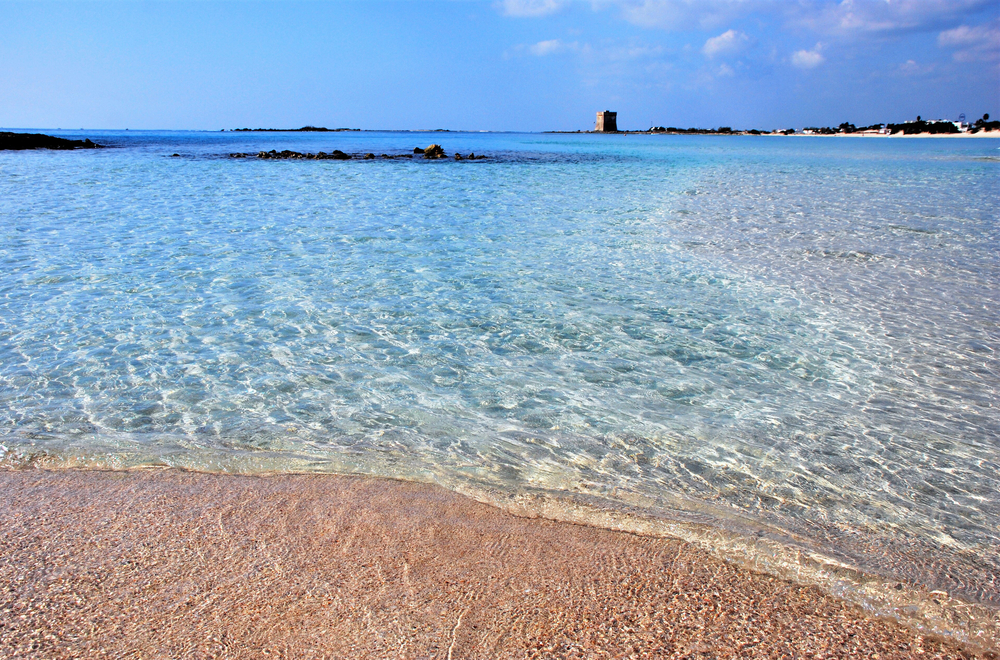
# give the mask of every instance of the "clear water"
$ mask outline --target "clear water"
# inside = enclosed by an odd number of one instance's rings
[[[223,471],[329,471],[373,474],[435,482],[519,512],[689,538],[730,559],[822,587],[928,629],[993,646],[1000,623],[1000,140],[371,133],[87,133],[113,149],[74,152],[0,152],[0,453],[2,462],[124,467],[151,464]],[[431,143],[492,156],[488,161],[270,161],[228,159],[229,151],[285,150],[405,153]]]

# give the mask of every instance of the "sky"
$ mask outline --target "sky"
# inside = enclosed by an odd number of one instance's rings
[[[619,129],[645,129],[651,126],[756,128],[761,129],[902,121],[915,118],[1000,117],[1000,0],[500,0],[251,2],[242,0],[173,2],[0,1],[0,126],[8,128],[173,129],[290,128],[308,125],[370,129],[431,129],[524,131],[592,129],[597,110],[617,110]]]

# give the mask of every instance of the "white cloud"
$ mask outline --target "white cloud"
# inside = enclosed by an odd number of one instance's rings
[[[705,43],[702,49],[703,54],[710,58],[722,55],[732,54],[741,51],[748,44],[749,38],[743,33],[731,29],[715,37],[709,38]]]
[[[535,44],[528,46],[528,50],[532,55],[539,56],[543,56],[555,53],[562,49],[563,45],[561,41],[557,39],[541,41]]]
[[[590,45],[585,43],[583,44],[577,41],[571,42],[564,42],[558,39],[552,39],[550,40],[545,40],[532,44],[517,44],[503,54],[507,58],[528,54],[539,57],[542,57],[555,54],[570,53],[581,55],[588,55],[592,50]]]
[[[572,54],[587,58],[592,58],[606,63],[617,62],[627,62],[639,60],[655,60],[664,54],[665,50],[663,46],[659,45],[651,46],[640,42],[612,43],[605,43],[595,47],[588,43],[582,43],[578,41],[566,42],[559,39],[550,39],[531,44],[519,44],[514,46],[503,55],[507,58],[518,55],[528,54],[540,57],[556,54]]]
[[[851,35],[940,30],[945,25],[954,23],[964,17],[989,8],[992,0],[843,0],[839,2],[823,2],[819,0],[807,0],[789,7],[791,22],[820,33],[847,36]]]
[[[735,74],[734,70],[727,64],[723,63],[719,68],[716,75],[720,77],[730,77]]]
[[[624,20],[643,27],[682,31],[689,30],[714,30],[741,18],[775,19],[793,27],[831,36],[869,38],[892,33],[920,31],[938,31],[972,20],[997,6],[995,0],[695,0],[591,0],[595,10],[615,6]]]
[[[762,4],[760,0],[615,0],[614,4],[619,6],[622,16],[626,21],[643,27],[673,30],[683,30],[696,28],[705,29],[716,28],[735,17],[744,13],[755,5]]]
[[[493,5],[506,16],[517,17],[540,17],[552,14],[560,10],[567,4],[567,0],[501,0]]]
[[[621,45],[612,45],[606,44],[596,49],[602,59],[610,61],[626,61],[657,58],[664,53],[664,49],[661,45],[653,46],[633,42]]]
[[[954,59],[959,62],[988,61],[1000,59],[1000,26],[987,26],[983,25],[971,27],[963,25],[956,28],[944,31],[938,35],[938,44],[943,47],[951,47],[957,49],[953,55]]]
[[[817,44],[813,50],[801,50],[794,52],[791,58],[791,62],[795,67],[803,69],[811,69],[817,67],[826,60],[820,52],[821,44]]]

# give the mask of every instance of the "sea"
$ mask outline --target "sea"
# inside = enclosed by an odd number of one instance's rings
[[[424,132],[218,132],[41,130],[107,146],[100,150],[0,152],[0,465],[107,468],[166,466],[221,473],[347,473],[433,483],[516,513],[687,540],[750,569],[811,585],[916,628],[989,648],[1000,642],[1000,139],[969,139]],[[332,151],[356,155],[350,160],[231,158],[232,153]],[[448,159],[394,158],[434,143],[442,145]]]

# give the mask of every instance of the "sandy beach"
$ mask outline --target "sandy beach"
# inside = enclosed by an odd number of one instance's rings
[[[688,544],[538,519],[519,518],[436,487],[381,479],[309,475],[250,477],[158,470],[120,472],[34,469],[0,473],[0,658],[264,658],[619,658],[956,658],[976,655],[950,641],[923,636],[892,621],[869,618],[863,611],[816,590],[735,568]]]

